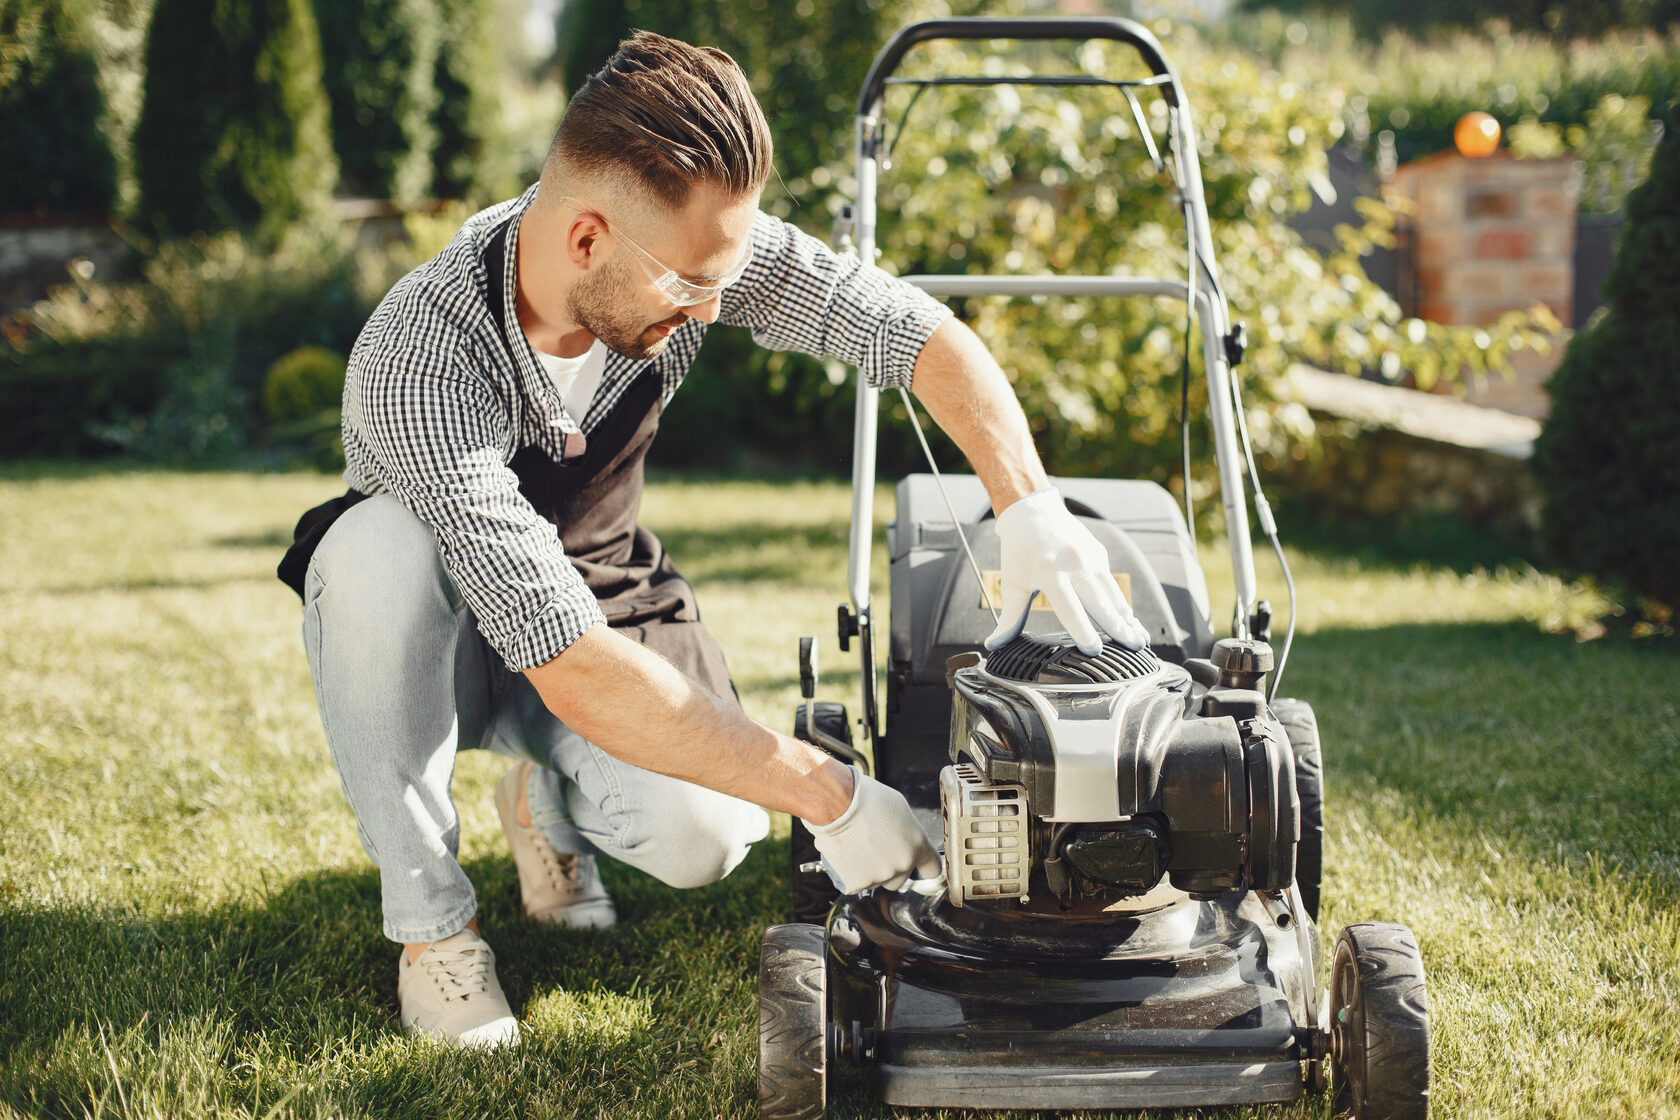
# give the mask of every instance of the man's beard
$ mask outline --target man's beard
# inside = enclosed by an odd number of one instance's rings
[[[653,357],[663,348],[668,334],[648,339],[648,332],[659,325],[675,329],[688,319],[686,315],[679,313],[670,319],[650,324],[635,318],[622,309],[634,303],[630,297],[626,264],[621,257],[587,273],[575,286],[569,298],[569,310],[572,318],[609,349],[627,358],[642,360]]]

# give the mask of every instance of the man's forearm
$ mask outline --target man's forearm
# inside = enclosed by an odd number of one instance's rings
[[[959,446],[984,484],[995,511],[1000,512],[1017,499],[1049,485],[1024,415],[1005,375],[975,333],[954,318],[941,325],[927,341],[914,367],[912,390],[944,432]]]
[[[734,705],[715,696],[643,646],[598,624],[553,660],[525,672],[551,712],[579,734],[622,761],[723,792],[821,825],[832,821],[847,809],[852,793],[850,770],[814,747],[754,723]]]

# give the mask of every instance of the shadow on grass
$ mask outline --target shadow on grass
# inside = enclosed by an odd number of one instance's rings
[[[1366,570],[1405,571],[1421,563],[1463,574],[1475,571],[1529,565],[1547,571],[1546,559],[1529,536],[1477,525],[1454,515],[1351,519],[1342,514],[1322,515],[1298,501],[1280,501],[1277,513],[1280,537],[1287,547],[1333,559],[1353,560]]]
[[[381,935],[378,874],[372,869],[309,872],[263,896],[198,912],[170,902],[165,917],[74,907],[8,905],[0,911],[0,951],[7,963],[0,991],[0,1101],[31,1115],[83,1115],[101,1095],[145,1079],[172,1051],[203,1037],[235,1040],[208,1046],[212,1075],[233,1082],[221,1101],[259,1112],[248,1049],[257,1048],[292,1078],[320,1084],[339,1115],[518,1115],[532,1112],[520,1099],[565,1085],[572,1105],[600,1115],[635,1115],[634,1101],[684,1060],[699,1073],[723,1029],[735,1034],[750,1029],[762,929],[784,919],[786,840],[762,843],[725,883],[679,892],[619,865],[603,868],[624,920],[611,932],[558,930],[533,923],[519,910],[517,878],[508,860],[482,859],[465,865],[479,892],[481,926],[498,953],[498,974],[513,1007],[526,1021],[526,1044],[510,1054],[464,1056],[402,1039],[394,994],[398,948]],[[73,1060],[92,1035],[96,1061]]]

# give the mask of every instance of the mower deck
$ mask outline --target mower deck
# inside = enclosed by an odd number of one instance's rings
[[[1310,1021],[1304,1005],[1310,973],[1295,932],[1281,930],[1254,897],[1239,891],[1202,903],[1164,885],[1146,896],[1084,919],[953,907],[942,892],[932,895],[877,891],[841,902],[830,918],[827,935],[833,1016],[842,1035],[856,1022],[875,1026],[856,1040],[871,1055],[878,1089],[889,1105],[999,1108],[1174,1107],[1291,1100],[1303,1094],[1302,1050],[1295,1024]]]

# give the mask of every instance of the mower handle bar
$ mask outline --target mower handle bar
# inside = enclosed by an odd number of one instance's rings
[[[866,117],[884,92],[887,80],[913,46],[929,41],[943,39],[1082,40],[1105,39],[1123,42],[1136,49],[1153,74],[1174,77],[1157,41],[1147,29],[1133,21],[1116,17],[1038,19],[1020,18],[955,17],[918,22],[899,30],[878,53],[865,80],[859,100],[858,114]],[[1176,77],[1164,87],[1164,95],[1176,105]]]

